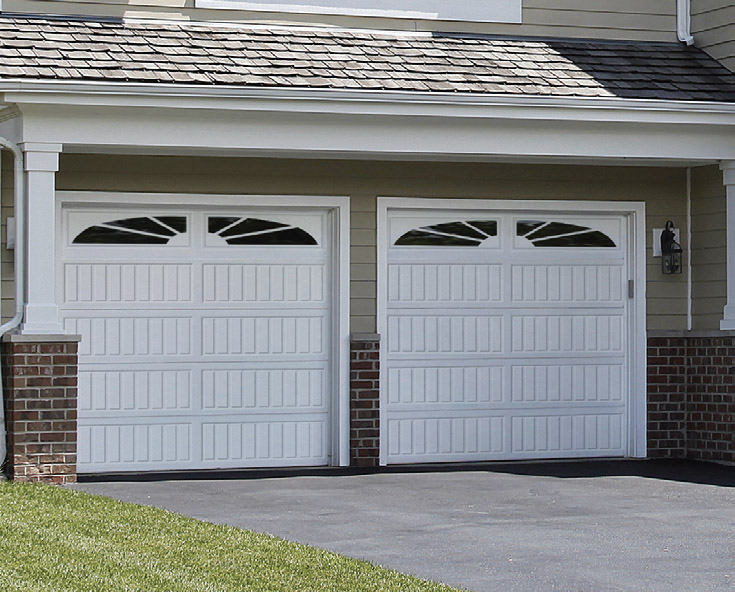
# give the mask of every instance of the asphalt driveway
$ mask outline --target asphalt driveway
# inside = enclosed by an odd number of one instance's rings
[[[220,479],[81,483],[75,488],[127,501],[157,506],[204,520],[248,528],[369,560],[394,569],[476,591],[605,591],[609,590],[682,591],[735,590],[735,467],[683,462],[629,462],[546,463],[519,465],[475,465],[458,469],[428,468],[365,474],[342,472],[248,478],[224,473]]]

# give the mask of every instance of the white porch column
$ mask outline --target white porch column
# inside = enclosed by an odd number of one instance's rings
[[[55,176],[59,166],[59,154],[62,148],[61,144],[39,143],[25,143],[20,145],[25,154],[27,214],[26,300],[24,320],[20,331],[25,334],[63,334],[56,297],[56,229]]]
[[[727,195],[726,202],[727,211],[726,216],[727,270],[727,303],[724,309],[724,317],[720,324],[720,328],[724,330],[729,329],[735,329],[735,161],[722,161],[720,167],[723,172],[723,182],[725,186]]]

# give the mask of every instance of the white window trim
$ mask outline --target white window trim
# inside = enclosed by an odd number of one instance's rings
[[[354,0],[275,0],[268,2],[261,2],[249,0],[196,0],[194,5],[198,8],[240,10],[310,14],[327,14],[353,16],[397,18],[428,20],[483,22],[520,24],[522,21],[522,0],[462,0],[458,1],[438,0]]]
[[[397,209],[466,210],[483,210],[503,212],[522,211],[574,214],[591,214],[600,213],[624,215],[628,229],[627,261],[629,280],[633,280],[633,291],[628,314],[628,340],[629,344],[628,361],[630,370],[627,386],[629,392],[627,458],[645,458],[647,454],[647,412],[646,351],[646,257],[645,203],[637,202],[546,200],[510,200],[407,198],[382,197],[377,198],[377,308],[376,312],[377,330],[380,335],[386,335],[387,321],[387,255],[390,244],[388,211]],[[380,360],[380,466],[387,465],[387,442],[386,389],[387,381],[385,357],[385,348],[381,347]]]
[[[134,211],[136,207],[167,206],[215,208],[219,206],[243,207],[289,207],[324,208],[330,211],[330,224],[333,235],[331,259],[334,265],[331,292],[333,296],[332,304],[333,334],[331,347],[332,371],[334,378],[334,399],[331,407],[330,466],[349,466],[350,459],[349,440],[350,421],[349,372],[349,346],[350,294],[349,290],[350,250],[350,198],[345,196],[283,196],[149,193],[90,191],[56,191],[56,229],[61,228],[64,208],[74,205],[116,206]],[[56,247],[56,269],[61,270],[60,245]],[[64,290],[60,283],[56,286],[57,294]],[[57,242],[62,240],[63,233],[58,232]],[[59,271],[56,278],[64,277]]]

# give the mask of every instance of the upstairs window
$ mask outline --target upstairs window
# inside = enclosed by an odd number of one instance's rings
[[[423,20],[442,20],[476,22],[521,23],[522,0],[277,0],[265,1],[241,0],[195,0],[195,6],[199,8],[301,13],[400,18]]]

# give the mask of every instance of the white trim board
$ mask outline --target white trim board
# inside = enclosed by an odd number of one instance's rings
[[[389,209],[413,210],[419,213],[430,210],[518,212],[532,211],[559,214],[618,214],[625,217],[628,238],[627,253],[627,265],[628,279],[633,281],[633,296],[630,300],[627,314],[628,342],[628,366],[630,370],[627,387],[630,394],[628,409],[628,436],[626,448],[628,457],[644,458],[647,452],[646,445],[647,392],[646,383],[646,339],[645,216],[645,204],[641,202],[581,201],[553,200],[523,201],[507,200],[431,199],[378,197],[377,207],[377,329],[384,342],[387,328],[387,257],[389,242]],[[385,399],[387,382],[385,356],[385,348],[381,347],[381,366],[380,375],[381,393],[380,416],[380,465],[387,465],[387,423]]]
[[[253,195],[232,195],[78,191],[56,191],[56,226],[61,229],[62,207],[81,205],[92,208],[113,206],[123,209],[154,205],[204,208],[217,207],[253,207],[324,208],[330,211],[330,223],[334,237],[332,257],[334,268],[332,279],[333,334],[332,345],[332,370],[335,387],[332,412],[331,464],[337,466],[349,466],[349,262],[350,197],[341,196]],[[58,270],[60,263],[60,249],[57,244],[55,256]],[[63,285],[57,285],[57,294],[63,289]],[[64,239],[59,235],[57,242]]]
[[[263,2],[244,0],[196,0],[194,5],[198,8],[317,14],[396,18],[407,19],[505,23],[518,24],[522,22],[522,0],[463,0],[459,2],[447,2],[443,0],[373,0],[369,2],[362,0],[286,0]]]
[[[100,153],[123,150],[128,153],[144,152],[165,154],[206,153],[324,158],[463,160],[570,158],[621,161],[675,162],[689,164],[734,159],[735,105],[716,106],[634,102],[576,101],[559,102],[513,97],[456,98],[420,96],[412,100],[404,94],[313,93],[294,91],[269,91],[241,94],[188,94],[188,89],[146,92],[138,86],[90,85],[51,85],[8,82],[0,85],[4,100],[17,106],[22,115],[13,119],[19,141],[64,144],[64,150]]]

